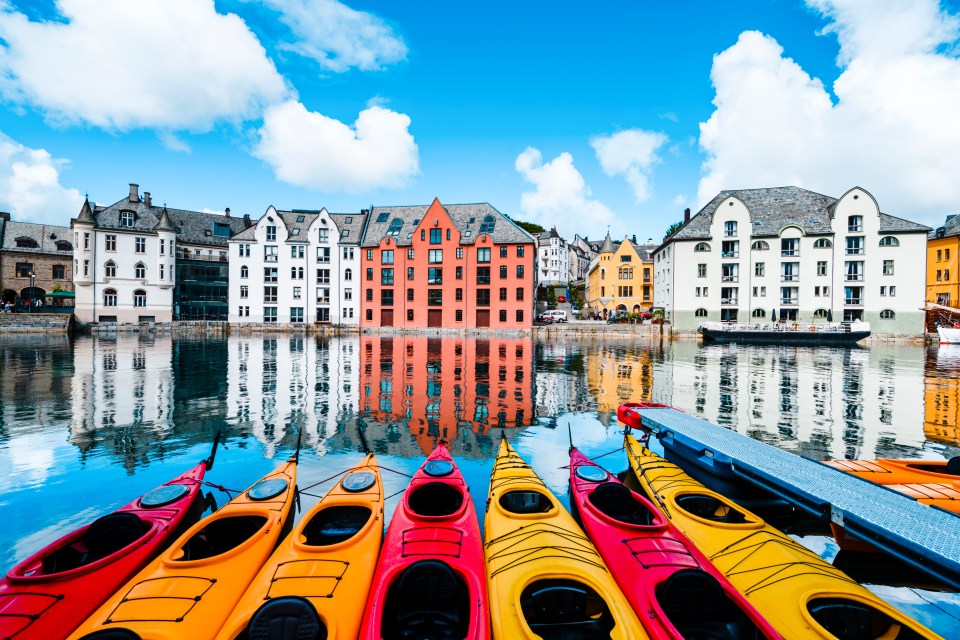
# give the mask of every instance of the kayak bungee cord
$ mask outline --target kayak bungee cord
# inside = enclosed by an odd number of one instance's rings
[[[537,523],[529,526],[524,525],[502,536],[489,540],[484,546],[489,550],[495,545],[505,542],[510,544],[497,551],[492,551],[488,556],[488,561],[500,560],[517,552],[511,549],[537,536],[546,535],[556,535],[576,545],[576,547],[567,547],[555,545],[548,545],[523,548],[523,555],[490,572],[490,578],[502,572],[533,561],[548,558],[569,558],[598,568],[606,572],[607,570],[600,560],[598,555],[586,537],[550,523]],[[537,555],[544,551],[554,551],[554,554]],[[592,560],[584,556],[584,552],[598,559]]]

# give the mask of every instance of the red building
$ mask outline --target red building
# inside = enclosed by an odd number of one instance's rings
[[[437,199],[429,206],[376,207],[370,211],[361,243],[361,326],[415,328],[438,327],[464,329],[487,327],[498,329],[529,329],[533,323],[535,239],[487,203],[443,206]]]

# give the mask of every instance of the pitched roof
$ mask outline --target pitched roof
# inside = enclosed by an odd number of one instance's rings
[[[308,231],[310,226],[320,215],[321,211],[278,211],[278,214],[284,223],[288,230],[287,242],[308,242]]]
[[[943,225],[929,232],[928,236],[931,240],[940,237],[945,237],[960,236],[960,216],[954,215],[947,215],[944,225]]]
[[[608,231],[601,246],[598,251],[600,253],[611,253],[615,252],[616,248],[612,240]]]
[[[488,233],[495,243],[534,243],[534,238],[489,204],[485,203],[442,205],[456,228],[461,234],[460,243],[466,245],[473,244],[481,233]],[[382,238],[392,229],[397,230],[396,240],[397,246],[407,246],[411,244],[413,232],[431,205],[415,205],[413,206],[379,207],[372,208],[361,245],[365,247],[377,246]]]
[[[346,213],[344,214],[331,214],[331,217],[337,225],[340,231],[340,244],[359,244],[364,222],[366,218],[366,214],[362,213]],[[347,235],[343,235],[346,230]]]
[[[45,253],[72,256],[73,248],[71,230],[67,227],[53,225],[8,221],[4,226],[2,244],[2,250],[7,251],[36,254]],[[23,238],[30,239],[36,243],[37,247],[23,247],[17,246],[17,240]],[[65,249],[58,249],[56,243],[59,242],[66,242]]]
[[[776,237],[785,226],[798,225],[806,235],[832,235],[831,221],[833,208],[838,199],[794,186],[783,187],[721,191],[667,241],[680,240],[707,239],[711,238],[710,227],[716,208],[731,195],[741,200],[750,212],[752,222],[751,237]],[[880,232],[918,232],[929,231],[928,227],[886,214],[880,213]]]

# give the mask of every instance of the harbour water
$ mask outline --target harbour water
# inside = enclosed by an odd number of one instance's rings
[[[0,565],[4,570],[59,535],[121,505],[186,469],[207,454],[215,432],[224,431],[225,443],[207,480],[230,489],[243,489],[292,453],[301,432],[303,452],[299,483],[304,488],[337,473],[361,458],[360,429],[384,466],[411,473],[440,438],[447,441],[467,477],[475,503],[481,512],[498,439],[503,432],[566,503],[568,424],[579,447],[614,472],[626,468],[615,408],[625,401],[661,401],[793,452],[817,458],[919,457],[940,459],[960,454],[957,413],[960,402],[960,349],[882,344],[850,349],[701,345],[690,340],[658,345],[626,340],[350,336],[339,338],[285,336],[190,339],[144,334],[78,338],[74,343],[60,336],[5,338],[0,344],[0,509],[6,525],[0,529]],[[960,638],[960,599],[956,595],[875,585],[870,587],[948,637]],[[806,538],[802,541],[829,558],[837,549],[828,538]],[[403,490],[406,477],[386,472],[387,496]],[[306,493],[304,509],[326,489],[322,483]],[[210,489],[218,503],[228,499],[226,493]]]

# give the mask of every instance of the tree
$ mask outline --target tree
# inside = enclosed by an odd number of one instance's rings
[[[668,238],[674,234],[685,224],[681,221],[677,221],[668,227],[665,233],[665,239]]]
[[[517,220],[514,220],[514,223],[529,233],[534,234],[539,234],[544,232],[545,230],[543,227],[535,223]]]

